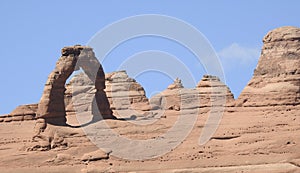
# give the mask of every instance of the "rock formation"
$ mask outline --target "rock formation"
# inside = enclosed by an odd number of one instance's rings
[[[178,111],[182,109],[194,109],[215,106],[233,106],[234,97],[230,90],[226,85],[222,83],[218,77],[209,75],[204,75],[200,82],[196,85],[198,86],[194,89],[184,89],[180,79],[176,79],[173,84],[169,85],[167,89],[161,93],[151,98],[151,103],[162,109],[176,110]]]
[[[34,120],[35,118],[38,105],[36,104],[28,104],[26,105],[21,105],[14,109],[10,114],[2,116],[0,116],[0,122],[20,121],[27,120]]]
[[[220,80],[217,76],[208,75],[204,75],[197,85],[197,90],[199,91],[200,101],[200,107],[209,107],[213,105],[216,106],[226,105],[227,106],[233,106],[234,98],[234,97],[229,88],[229,87],[222,82]],[[220,100],[224,99],[224,102]]]
[[[80,73],[73,76],[70,81],[66,86],[65,97],[65,103],[66,107],[65,109],[67,113],[67,114],[72,113],[76,111],[91,111],[92,109],[91,105],[93,100],[92,99],[95,95],[95,87],[93,83],[88,77],[85,73]],[[74,101],[78,96],[80,98],[80,102],[73,103]]]
[[[184,89],[181,80],[177,79],[160,94],[150,99],[150,108],[143,88],[123,71],[110,73],[105,76],[102,69],[90,48],[81,46],[63,48],[62,55],[54,71],[49,76],[40,105],[36,104],[24,105],[18,107],[9,114],[0,117],[0,172],[38,172],[42,170],[46,172],[196,172],[300,172],[300,123],[299,109],[300,73],[300,29],[293,27],[282,27],[269,32],[264,39],[264,44],[261,56],[253,77],[236,102],[228,87],[217,77],[205,74],[194,89]],[[109,101],[115,114],[127,112],[129,116],[125,117],[121,120],[108,120],[85,124],[80,126],[58,126],[56,123],[65,125],[65,114],[69,122],[78,122],[78,116],[71,116],[77,111],[93,118],[95,105],[108,118],[113,118],[111,111],[108,106]],[[127,156],[141,153],[145,151],[144,144],[134,142],[155,141],[162,142],[158,147],[148,146],[146,152],[157,150],[159,155],[154,154],[152,159],[138,160],[131,160]],[[165,151],[165,138],[171,137],[169,143],[173,143],[182,135],[183,127],[189,127],[193,128],[176,148]],[[210,130],[216,123],[218,127],[206,144],[199,145],[199,137],[206,127]],[[110,144],[123,146],[118,148],[111,145],[101,146],[94,140],[97,139],[102,144],[112,139],[113,134],[129,141],[128,145],[120,145],[124,140],[113,140]],[[75,75],[66,86],[66,92],[64,82],[73,71],[78,69],[79,66],[86,72]],[[221,122],[215,122],[219,109],[225,107]],[[141,112],[140,116],[132,116],[134,106]],[[120,157],[114,153],[121,152],[128,154]],[[88,64],[97,68],[87,68]],[[218,108],[213,111],[212,107]]]
[[[127,75],[126,71],[116,71],[118,72],[114,72],[107,74],[106,75],[106,87],[105,91],[107,94],[108,99],[112,110],[117,113],[118,111],[116,110],[128,110],[128,109],[145,111],[150,110],[148,99],[146,96],[144,88],[138,83],[137,83],[135,79],[131,78]]]
[[[150,102],[155,109],[174,110],[179,111],[181,107],[181,99],[182,91],[185,90],[179,78],[174,79],[174,83],[169,85],[166,90],[154,96],[150,99]]]
[[[239,106],[251,107],[264,106],[291,105],[295,105],[300,104],[300,33],[300,29],[295,27],[282,27],[270,31],[263,39],[263,43],[264,43],[259,61],[254,73],[253,77],[243,91],[238,99],[237,104]]]
[[[19,106],[10,113],[9,115],[13,117],[13,119],[18,119],[22,121],[23,120],[33,120],[35,118],[36,114],[36,113],[38,106],[37,104],[29,104],[25,105],[21,105]]]
[[[179,89],[184,88],[180,79],[178,78],[176,78],[173,84],[170,85],[166,88],[171,90],[174,89]]]
[[[93,82],[96,89],[95,97],[101,114],[102,114],[103,118],[114,118],[111,111],[104,91],[105,87],[105,76],[101,64],[99,63],[92,50],[92,48],[83,46],[73,46],[71,47],[66,47],[62,49],[62,55],[59,59],[54,70],[51,72],[45,85],[44,91],[38,106],[37,114],[37,118],[44,118],[48,122],[53,124],[64,125],[66,124],[66,115],[64,98],[65,92],[65,83],[74,70],[78,70],[80,66],[89,78]]]
[[[105,75],[105,86],[106,84],[105,92],[107,96],[110,105],[111,111],[112,109],[114,115],[116,115],[123,110],[131,110],[146,111],[150,110],[149,102],[145,94],[144,88],[132,78],[127,75],[126,71],[118,71],[110,73]],[[95,88],[93,84],[89,79],[84,73],[79,73],[72,78],[66,88],[67,88],[65,96],[66,110],[69,112],[74,112],[74,106],[78,109],[84,111],[91,110],[91,101],[84,99],[87,97],[81,97],[81,93],[83,93],[91,95],[95,93],[94,90]],[[77,96],[81,98],[83,104],[74,105],[73,100],[72,102],[72,98]]]

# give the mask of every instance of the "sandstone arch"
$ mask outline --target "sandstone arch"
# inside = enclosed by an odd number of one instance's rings
[[[87,75],[94,83],[96,91],[95,96],[96,102],[99,110],[101,114],[104,119],[115,118],[112,114],[106,94],[104,91],[105,87],[105,75],[103,69],[101,65],[95,56],[95,55],[91,47],[76,45],[77,46],[64,47],[61,52],[61,56],[57,62],[55,69],[51,72],[45,85],[42,97],[41,97],[37,112],[37,118],[43,118],[48,123],[58,125],[66,125],[66,114],[64,98],[64,94],[66,89],[65,86],[66,81],[74,71],[79,70],[80,66]]]

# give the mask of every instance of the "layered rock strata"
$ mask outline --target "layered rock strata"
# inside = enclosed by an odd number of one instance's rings
[[[126,71],[116,71],[118,72],[114,72],[106,74],[106,87],[105,91],[107,94],[108,99],[110,103],[111,109],[115,112],[119,112],[116,110],[129,110],[127,109],[146,111],[150,110],[149,102],[144,89],[135,79],[131,78],[127,75]]]
[[[196,89],[198,90],[200,99],[200,105],[201,107],[220,106],[235,106],[233,105],[234,99],[234,97],[231,91],[228,86],[223,83],[217,76],[208,75],[204,75],[197,85]]]
[[[118,71],[114,72],[105,74],[105,83],[106,87],[104,91],[105,91],[112,111],[114,115],[118,115],[120,112],[124,113],[123,110],[129,111],[132,110],[142,111],[146,111],[150,110],[150,106],[143,87],[138,83],[137,83],[135,79],[131,78],[127,75],[126,71]],[[86,100],[86,95],[93,95],[95,92],[93,84],[84,73],[79,73],[72,78],[66,88],[65,97],[66,108],[67,112],[73,112],[77,109],[76,111],[86,111],[91,110],[91,106],[92,104],[91,100]],[[79,97],[83,104],[78,104],[74,103],[74,97]]]
[[[263,39],[263,43],[264,43],[259,61],[254,73],[254,75],[242,92],[237,101],[237,106],[253,107],[264,106],[292,105],[296,105],[300,104],[300,28],[287,26],[275,29],[269,32]]]
[[[6,115],[0,116],[0,122],[4,122],[19,121],[34,120],[36,115],[37,107],[38,109],[38,104],[29,104],[25,105],[21,105],[14,109],[10,114]]]
[[[234,97],[230,90],[226,85],[222,83],[218,77],[210,75],[204,75],[200,82],[197,85],[195,89],[184,89],[181,80],[177,79],[163,92],[151,98],[151,103],[162,109],[176,110],[178,111],[182,109],[193,109],[209,107],[216,106],[233,106]]]

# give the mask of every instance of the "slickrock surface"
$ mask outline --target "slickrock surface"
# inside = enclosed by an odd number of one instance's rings
[[[34,115],[38,105],[28,105],[20,106],[9,115],[0,118],[0,173],[17,172],[27,173],[32,172],[77,172],[81,173],[94,172],[188,172],[217,173],[222,172],[253,173],[270,172],[274,173],[291,172],[300,173],[300,138],[299,67],[300,61],[299,28],[291,27],[282,27],[269,32],[265,38],[261,57],[253,77],[242,93],[238,100],[234,101],[230,89],[215,76],[205,75],[194,89],[184,89],[179,78],[164,91],[150,100],[151,110],[138,109],[142,116],[154,121],[153,123],[139,124],[140,118],[120,119],[95,119],[92,107],[98,104],[97,100],[91,100],[97,91],[103,89],[104,75],[100,82],[95,86],[86,75],[80,74],[73,78],[67,88],[65,99],[68,121],[71,125],[60,126],[48,123],[42,118],[35,119],[28,121],[14,121],[6,117],[24,117],[30,114]],[[164,140],[165,134],[171,131],[176,134],[182,132],[182,128],[173,128],[180,122],[185,122],[178,127],[191,127],[191,130],[178,146],[165,153],[158,147],[149,146],[146,151],[153,150],[158,151],[163,155],[145,160],[128,160],[114,156],[120,151],[109,145],[105,148],[99,149],[94,141],[95,137],[100,139],[101,144],[111,139],[114,145],[122,144],[112,138],[114,134],[129,140]],[[117,72],[106,75],[106,92],[114,110],[121,114],[127,112],[130,116],[136,113],[128,108],[136,104],[148,104],[144,91],[141,86],[123,72]],[[199,138],[205,128],[214,126],[217,122],[207,120],[216,118],[210,115],[211,106],[219,107],[224,106],[224,113],[218,128],[208,142],[203,145],[199,145]],[[130,154],[143,149],[143,145],[132,145],[128,148],[124,147],[119,150]],[[54,77],[51,83],[45,90],[46,94],[50,90],[60,93],[53,84]],[[71,96],[82,102],[75,102],[75,106],[79,111],[79,115],[74,116],[74,106],[69,104],[74,101]],[[78,117],[86,117],[88,122],[79,127]],[[68,48],[63,55],[73,59]],[[163,116],[157,117],[154,113],[163,112]],[[187,121],[195,115],[194,123]],[[49,103],[49,92],[45,103]],[[117,97],[117,103],[113,98],[115,93]],[[99,134],[89,138],[89,134]],[[63,74],[55,73],[58,78]],[[198,109],[207,111],[200,111],[193,114]],[[124,101],[127,97],[131,102]],[[98,126],[104,123],[108,126]],[[60,68],[65,66],[57,64]],[[119,102],[125,103],[118,106]],[[223,99],[227,100],[224,104]],[[185,117],[184,121],[180,118]]]
[[[230,107],[225,112],[220,125],[217,131],[209,142],[202,146],[198,145],[198,140],[208,115],[206,113],[200,114],[191,132],[185,140],[177,147],[167,154],[160,157],[142,161],[134,161],[117,158],[112,155],[114,151],[110,152],[100,151],[85,135],[81,128],[63,127],[64,126],[50,128],[56,128],[55,137],[49,144],[54,148],[44,151],[27,151],[28,146],[32,146],[33,127],[36,121],[16,121],[8,123],[1,123],[0,128],[0,166],[1,172],[38,172],[42,170],[46,172],[141,172],[211,172],[215,173],[222,172],[273,172],[277,173],[286,172],[300,172],[300,153],[299,148],[300,140],[299,136],[300,132],[300,127],[299,106],[279,106],[275,109],[271,107],[264,108],[242,107],[238,109]],[[154,124],[143,126],[138,126],[126,121],[112,120],[105,120],[109,127],[122,136],[132,139],[149,139],[163,135],[168,130],[172,127],[177,120],[180,112],[172,110],[165,111],[166,118],[162,118]],[[75,118],[75,116],[71,116],[68,118]]]
[[[263,42],[264,43],[259,61],[254,73],[253,77],[242,92],[238,99],[238,106],[254,107],[261,106],[291,105],[296,105],[300,104],[300,33],[300,29],[295,27],[290,27],[289,26],[275,29],[271,31],[264,37]]]

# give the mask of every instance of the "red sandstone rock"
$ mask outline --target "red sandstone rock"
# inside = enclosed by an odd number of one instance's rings
[[[66,124],[66,112],[64,96],[65,94],[65,83],[74,70],[78,70],[80,66],[89,78],[93,82],[96,89],[96,101],[99,108],[100,112],[104,118],[114,118],[110,109],[109,104],[106,97],[103,91],[105,88],[105,76],[101,65],[98,61],[90,47],[81,46],[75,46],[62,48],[62,55],[59,59],[53,72],[51,72],[45,85],[44,91],[38,106],[37,114],[37,118],[44,118],[49,121],[55,119],[52,123],[62,124]],[[99,98],[99,96],[102,97],[104,98]]]
[[[138,83],[137,83],[135,79],[131,78],[127,75],[126,71],[116,71],[118,72],[114,72],[107,74],[106,75],[106,88],[105,90],[107,94],[108,99],[110,103],[112,110],[122,110],[127,109],[142,110],[147,111],[145,110],[150,110],[148,99],[146,96],[144,88]]]
[[[300,104],[300,28],[292,27],[287,26],[275,29],[271,31],[264,37],[263,42],[264,43],[259,61],[254,73],[254,75],[239,97],[237,103],[238,106],[254,107],[261,106],[293,105],[297,105]]]
[[[105,151],[99,151],[98,148],[81,128],[75,128],[68,126],[57,126],[49,124],[42,118],[32,121],[14,122],[13,118],[18,119],[24,114],[33,113],[34,109],[24,106],[20,106],[9,115],[1,116],[0,121],[0,168],[1,172],[37,172],[41,170],[48,172],[163,172],[292,172],[300,172],[300,157],[299,146],[300,142],[299,113],[300,108],[299,99],[299,29],[292,27],[283,27],[270,32],[264,39],[265,44],[259,64],[252,79],[239,98],[241,107],[226,107],[223,117],[213,137],[205,145],[198,145],[200,135],[204,128],[208,114],[201,112],[198,117],[191,131],[182,143],[175,148],[158,157],[145,160],[130,160],[114,157],[114,149],[109,148]],[[173,110],[195,109],[199,108],[208,109],[212,105],[219,105],[218,100],[224,97],[233,102],[233,97],[230,91],[217,77],[209,76],[204,76],[195,89],[182,89],[179,80],[163,93],[167,99],[174,99],[169,110],[163,111],[164,115],[154,123],[144,126],[136,125],[126,121],[105,120],[109,128],[102,128],[95,131],[112,130],[125,138],[136,140],[162,139],[169,130],[173,128],[181,113]],[[67,100],[74,96],[80,96],[85,92],[92,96],[103,87],[103,80],[98,80],[97,87],[92,83],[88,86],[84,78],[77,78],[72,85],[76,89],[66,93]],[[121,148],[128,153],[138,150],[142,146],[136,145],[131,148]],[[116,77],[115,82],[121,85],[126,77]],[[68,55],[74,51],[65,48],[62,55]],[[177,107],[179,95],[185,107]],[[90,104],[82,104],[82,109],[89,109]],[[31,131],[35,124],[37,132]],[[54,149],[48,152],[43,150]],[[135,85],[135,89],[141,88]],[[202,97],[202,101],[196,100]],[[32,148],[27,147],[34,144]],[[184,124],[189,126],[193,124]],[[75,54],[79,53],[75,50]],[[26,153],[24,149],[28,149]]]
[[[151,103],[163,109],[177,110],[194,109],[207,107],[218,106],[233,106],[234,97],[230,90],[226,85],[222,83],[218,77],[209,75],[204,75],[203,77],[195,89],[187,89],[183,88],[180,80],[176,79],[173,84],[170,85],[166,90],[159,94],[151,98]]]

